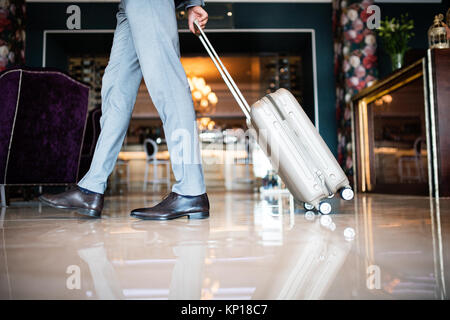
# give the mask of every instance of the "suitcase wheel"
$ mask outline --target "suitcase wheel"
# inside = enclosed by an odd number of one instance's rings
[[[314,210],[315,206],[314,208],[314,205],[310,204],[305,202],[303,205],[305,210],[310,211],[310,210]]]
[[[322,214],[326,215],[330,213],[332,209],[332,208],[330,204],[326,202],[321,202],[319,205],[319,212]]]
[[[312,211],[306,211],[304,217],[305,215],[305,219],[309,221],[313,221],[315,218],[315,213]]]
[[[353,190],[349,187],[345,187],[340,191],[340,195],[343,200],[347,200],[348,201],[353,199],[354,198],[354,194]]]

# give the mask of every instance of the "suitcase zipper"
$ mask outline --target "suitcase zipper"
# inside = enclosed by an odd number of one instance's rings
[[[310,171],[316,182],[321,188],[323,193],[329,195],[330,191],[326,183],[326,180],[321,170],[318,168],[309,169],[309,166],[307,167]],[[299,139],[297,139],[299,144],[307,151],[305,152],[297,147],[297,143],[294,143],[296,139],[292,139],[289,128],[288,128],[287,132],[289,137],[293,144],[299,152],[305,159],[310,165],[315,163],[309,153],[309,148],[303,143],[295,130],[292,130]],[[285,118],[283,114],[279,108],[276,102],[270,95],[266,95],[266,97],[271,103],[274,107],[278,115],[281,119],[281,123],[285,122],[288,123],[290,122]],[[281,126],[286,128],[286,124]]]
[[[318,167],[317,172],[319,176],[319,178],[322,182],[324,187],[326,188],[325,193],[332,196],[334,188],[330,185],[328,180],[322,171],[323,167],[320,164],[316,166]],[[295,135],[297,136],[298,140],[307,151],[307,152],[309,159],[311,159],[312,163],[317,163],[317,161],[310,156],[313,154],[308,145],[302,143],[300,135],[294,130],[293,130]],[[276,109],[279,114],[281,114],[281,118],[289,123],[293,119],[286,119],[282,113],[276,102],[274,98],[269,95],[266,95],[271,102],[276,106]],[[321,163],[320,161],[319,159],[319,163]]]

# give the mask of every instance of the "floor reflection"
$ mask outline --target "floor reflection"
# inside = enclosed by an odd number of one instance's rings
[[[32,202],[15,203],[1,210],[0,291],[0,299],[447,299],[449,251],[448,247],[450,200],[386,195],[358,195],[354,201],[346,202],[336,198],[330,200],[336,213],[331,215],[320,215],[304,210],[288,196],[264,197],[251,193],[217,193],[210,193],[212,207],[211,218],[206,220],[140,221],[127,216],[132,208],[155,204],[162,195],[133,194],[107,198],[103,220],[80,219],[72,212],[61,211]]]

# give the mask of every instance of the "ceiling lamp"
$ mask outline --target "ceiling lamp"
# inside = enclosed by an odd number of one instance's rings
[[[194,108],[197,114],[209,114],[214,113],[216,105],[218,101],[217,95],[214,93],[209,85],[207,85],[205,79],[202,77],[188,77],[188,81],[191,91],[194,104]]]

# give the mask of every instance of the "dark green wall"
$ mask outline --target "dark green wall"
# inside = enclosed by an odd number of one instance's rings
[[[27,3],[27,34],[26,59],[27,65],[37,67],[42,66],[43,30],[66,30],[66,20],[68,16],[65,10],[71,3]],[[107,3],[103,4],[95,3],[80,3],[82,18],[81,29],[114,29],[116,22],[115,14],[117,11],[118,3]]]
[[[336,154],[337,144],[337,135],[335,109],[335,91],[333,69],[333,48],[331,24],[331,3],[325,3],[313,4],[309,3],[293,4],[285,3],[281,4],[251,4],[242,3],[231,5],[233,13],[233,27],[238,28],[296,28],[315,29],[317,60],[317,78],[320,132],[332,151]],[[29,3],[27,9],[28,18],[27,31],[27,45],[26,49],[27,65],[42,66],[42,48],[43,30],[66,29],[66,9],[69,3]],[[115,15],[118,3],[108,3],[104,4],[96,3],[79,3],[82,14],[82,29],[115,29]],[[52,60],[53,66],[58,66],[64,69],[65,61],[58,61],[57,54],[61,47],[61,42],[56,40],[57,36],[52,36],[48,43],[56,60]],[[112,35],[105,35],[104,43],[95,43],[96,46],[108,46],[110,42],[109,37]],[[213,11],[220,10],[219,6],[223,5],[211,3],[205,7]],[[86,36],[86,48],[91,48],[93,39],[90,44]],[[213,28],[218,28],[216,21]]]

